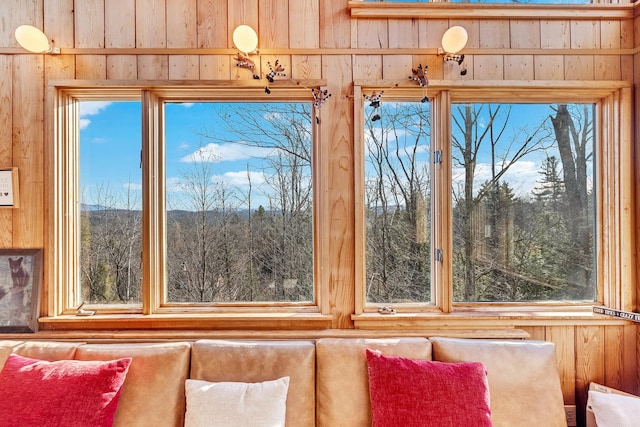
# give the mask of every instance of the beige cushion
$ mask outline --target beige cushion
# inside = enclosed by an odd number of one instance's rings
[[[629,427],[638,425],[638,414],[640,414],[640,397],[592,382],[589,388],[587,406],[587,427]]]
[[[315,347],[313,341],[237,341],[215,340],[200,340],[193,343],[191,374],[189,378],[215,382],[247,382],[252,383],[273,380],[286,376],[290,377],[289,390],[286,405],[286,426],[290,427],[315,425]]]
[[[423,338],[375,339],[343,338],[323,338],[316,341],[317,367],[317,425],[321,427],[370,427],[372,422],[366,356],[366,348],[375,349],[388,356],[401,356],[416,359],[431,360],[431,346],[428,340]]]
[[[186,380],[186,389],[187,409],[185,419],[185,427],[236,427],[241,426],[264,427],[285,427],[286,403],[289,380],[289,376],[274,380],[255,383],[233,382],[211,382],[200,380]]]
[[[563,427],[567,426],[560,380],[554,344],[549,342],[528,340],[518,341],[504,341],[445,338],[429,338],[433,346],[433,359],[444,362],[477,361],[484,363],[487,368],[493,427],[540,427]]]
[[[175,343],[89,344],[78,348],[76,355],[77,360],[108,360],[131,356],[132,361],[124,383],[114,423],[116,427],[144,427],[148,426],[161,427],[177,427],[183,425],[186,404],[184,386],[189,372],[190,344],[182,342]]]
[[[29,358],[50,361],[64,360],[73,359],[77,348],[84,343],[68,342],[38,341],[18,341],[6,340],[0,342],[0,367],[3,366],[9,355],[13,353]]]

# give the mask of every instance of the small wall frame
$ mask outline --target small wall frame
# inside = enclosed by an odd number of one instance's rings
[[[38,328],[38,322],[40,307],[40,291],[42,279],[42,249],[0,249],[0,333],[21,333],[36,332]]]
[[[19,192],[18,167],[11,167],[9,168],[0,168],[0,208],[19,208]]]

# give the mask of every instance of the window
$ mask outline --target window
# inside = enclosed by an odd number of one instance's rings
[[[365,195],[367,302],[431,302],[431,281],[430,206],[431,202],[430,181],[430,104],[417,102],[382,102],[380,107],[368,106],[365,111]]]
[[[242,308],[262,311],[266,307],[313,313],[319,311],[314,282],[314,203],[312,183],[314,135],[312,97],[308,90],[288,89],[283,85],[270,97],[260,88],[141,89],[137,88],[58,88],[56,118],[59,129],[53,153],[58,196],[53,216],[62,261],[55,267],[58,313],[72,313],[83,300],[99,313],[169,313]]]
[[[429,86],[430,102],[421,101],[425,93],[418,88],[358,87],[364,99],[360,112],[364,124],[359,146],[365,166],[361,170],[363,237],[358,248],[366,261],[361,271],[362,314],[390,305],[401,312],[443,313],[519,307],[556,307],[601,305],[628,306],[633,301],[621,293],[623,277],[630,277],[631,270],[624,266],[629,255],[619,249],[629,244],[624,235],[631,232],[631,217],[610,218],[610,212],[621,208],[632,195],[632,172],[626,158],[630,156],[630,100],[627,86],[608,83],[596,84],[590,89],[552,87],[568,82],[524,86],[518,83],[496,88],[438,86],[438,82]],[[374,92],[385,92],[377,103],[367,101]]]
[[[142,200],[140,188],[142,177],[140,160],[141,146],[141,103],[137,101],[89,101],[83,100],[79,102],[80,189],[79,193],[80,219],[80,255],[79,259],[80,293],[82,300],[91,303],[141,303],[141,288]]]
[[[451,105],[452,134],[451,149],[453,228],[453,285],[454,301],[544,301],[555,300],[594,301],[596,271],[593,175],[595,131],[594,124],[595,108],[593,104],[561,103],[557,104],[455,103]]]

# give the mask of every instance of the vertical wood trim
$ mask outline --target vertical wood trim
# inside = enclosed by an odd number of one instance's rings
[[[165,80],[169,79],[169,61],[167,55],[137,55],[138,71],[138,79],[145,80]]]
[[[354,142],[354,213],[355,219],[354,223],[355,263],[356,268],[354,274],[355,283],[356,287],[355,292],[355,314],[362,314],[367,301],[366,251],[366,221],[365,196],[364,191],[366,178],[365,177],[365,153],[366,147],[364,141],[364,121],[363,94],[360,86],[354,86]]]
[[[166,249],[163,243],[165,232],[165,208],[166,204],[164,190],[165,174],[163,156],[163,134],[157,130],[164,129],[164,118],[160,98],[148,91],[143,91],[142,96],[142,168],[143,192],[143,211],[147,211],[150,215],[143,215],[142,234],[142,241],[143,247],[151,247],[150,251],[143,251],[142,258],[143,273],[142,308],[143,314],[150,314],[162,304],[164,295],[166,295],[165,270],[164,264]]]
[[[199,70],[200,79],[207,80],[229,80],[231,67],[230,64],[230,57],[227,55],[202,55],[199,62],[200,66],[200,72]]]
[[[99,80],[106,80],[107,72],[106,55],[78,55],[75,62],[76,68],[76,79]]]
[[[13,83],[14,79],[13,68],[13,57],[6,55],[0,55],[0,73],[3,77],[0,81],[0,144],[0,165],[3,167],[9,167],[13,165],[13,144],[8,142],[12,141],[13,123]],[[13,221],[13,210],[9,209],[2,209],[0,212],[0,247],[12,247]]]
[[[167,48],[193,48],[197,47],[197,16],[196,1],[166,1],[167,16],[171,18],[167,20]]]
[[[66,150],[67,138],[73,137],[73,129],[69,129],[68,112],[65,106],[70,101],[65,97],[58,95],[54,87],[48,86],[45,92],[45,110],[44,161],[44,197],[45,207],[44,214],[45,250],[43,255],[44,271],[44,286],[41,296],[43,315],[57,315],[67,306],[75,302],[75,293],[68,294],[64,285],[69,283],[71,269],[59,262],[62,259],[70,259],[68,254],[63,252],[65,240],[69,237],[64,235],[61,229],[56,227],[74,219],[73,200],[66,192],[64,185],[66,181],[62,167],[66,155],[73,156],[76,150]],[[45,55],[45,75],[48,80],[73,79],[75,71],[75,57],[68,55]]]
[[[198,80],[200,77],[200,65],[199,60],[200,56],[196,55],[171,55],[169,58],[169,80]]]
[[[508,80],[533,80],[535,76],[533,55],[505,55],[504,62],[504,77]]]
[[[442,150],[442,162],[438,164],[431,164],[432,188],[432,200],[437,201],[432,207],[432,253],[439,247],[445,254],[452,253],[453,247],[453,231],[451,227],[451,222],[443,219],[452,217],[452,203],[450,195],[452,184],[451,170],[452,166],[451,129],[451,99],[449,91],[441,91],[433,100],[431,105],[432,111],[432,123],[436,123],[431,132],[431,153]],[[452,311],[453,287],[453,273],[452,268],[453,260],[449,258],[439,262],[432,256],[431,262],[432,266],[432,300],[443,312],[448,313]],[[432,156],[429,161],[433,162]]]
[[[353,33],[355,26],[354,22],[358,22],[356,18],[351,19],[348,9],[344,7],[344,2],[332,0],[319,0],[319,42],[321,48],[348,48],[353,46]]]
[[[289,47],[294,48],[318,48],[320,45],[320,30],[319,26],[320,22],[319,18],[320,14],[319,9],[319,0],[298,0],[289,2]]]
[[[105,46],[108,48],[135,48],[136,44],[135,40],[136,22],[135,2],[127,0],[105,0]]]
[[[321,68],[322,58],[320,55],[291,55],[291,68],[290,70],[292,78],[297,80],[312,79],[320,79],[322,75],[322,66]]]
[[[227,48],[227,35],[228,31],[227,18],[227,0],[197,0],[197,47],[204,48]]]
[[[288,0],[264,0],[260,3],[259,16],[260,38],[262,48],[284,48],[289,47],[289,40],[294,38],[289,36],[290,21]],[[291,18],[292,26],[300,27],[300,17],[294,14]]]
[[[51,41],[56,47],[65,48],[74,48],[74,0],[58,0],[56,1],[44,1],[44,32],[51,37]]]
[[[352,328],[351,315],[354,311],[355,300],[354,265],[354,190],[353,111],[353,101],[350,97],[352,90],[352,74],[351,55],[334,55],[326,58],[323,62],[323,78],[327,79],[329,92],[333,96],[323,105],[322,128],[322,155],[326,165],[325,184],[330,191],[326,205],[322,209],[321,219],[327,226],[325,236],[329,259],[327,266],[329,270],[329,282],[319,285],[328,288],[333,317],[332,328]]]
[[[623,376],[624,376],[623,358],[624,354],[624,326],[608,326],[604,328],[605,368],[605,385],[621,390],[624,386]]]
[[[75,20],[75,47],[80,48],[103,48],[105,45],[105,0],[83,0],[81,1],[76,1],[74,10]]]
[[[321,125],[327,120],[326,108],[317,109],[313,106],[312,126],[314,127],[313,138],[313,168],[312,172],[313,186],[313,207],[314,219],[313,223],[314,235],[314,294],[316,298],[316,302],[320,307],[322,314],[330,314],[332,309],[330,304],[331,294],[327,285],[331,279],[330,269],[321,267],[329,265],[330,259],[329,253],[330,249],[326,238],[320,237],[329,235],[330,224],[327,220],[328,214],[326,207],[329,206],[328,191],[327,187],[329,168],[326,139],[328,134]],[[318,88],[325,91],[325,88]]]
[[[546,339],[555,344],[562,389],[565,404],[575,404],[576,398],[575,393],[576,389],[575,387],[576,381],[575,368],[576,366],[574,338],[575,332],[575,327],[571,326],[559,326],[557,327],[550,327],[546,328]]]
[[[109,55],[106,59],[106,67],[107,79],[124,80],[133,80],[137,79],[137,59],[135,55]]]
[[[21,208],[14,210],[13,221],[13,246],[17,248],[32,247],[43,247],[44,241],[44,231],[42,217],[44,210],[44,178],[43,174],[44,162],[43,150],[44,130],[44,60],[43,55],[24,55],[13,57],[13,75],[21,78],[12,80],[12,106],[13,110],[12,131],[12,146],[13,166],[18,167],[19,173],[19,186],[21,198]]]
[[[136,46],[139,48],[162,48],[166,47],[167,29],[166,17],[165,0],[136,0]]]
[[[621,309],[631,311],[635,310],[636,289],[628,284],[637,283],[636,271],[638,264],[637,246],[638,242],[634,233],[637,228],[636,217],[638,213],[634,191],[638,187],[637,182],[633,179],[634,169],[638,168],[638,164],[634,167],[634,145],[632,135],[633,124],[632,119],[632,88],[625,88],[620,91],[619,103],[616,104],[617,135],[620,147],[620,178],[621,202],[618,208],[621,216],[620,245],[620,254],[625,261],[622,265],[621,278],[619,285],[621,289]]]
[[[576,328],[575,346],[576,368],[576,403],[579,408],[585,408],[588,394],[588,387],[590,382],[597,382],[603,384],[605,380],[605,368],[604,333],[603,326],[580,326]],[[578,425],[584,425],[585,412],[579,409],[578,414]]]
[[[419,25],[418,20],[410,19],[389,19],[387,24],[388,32],[388,44],[389,48],[417,48],[419,45]]]

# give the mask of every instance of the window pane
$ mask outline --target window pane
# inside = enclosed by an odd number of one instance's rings
[[[431,271],[430,254],[430,213],[431,209],[430,176],[430,104],[417,102],[384,102],[376,108],[376,103],[370,103],[365,109],[365,190],[367,302],[431,302],[430,275]]]
[[[227,103],[165,103],[166,122],[167,278],[168,302],[188,302],[313,301],[313,237],[311,160],[312,146],[312,112],[310,103]]]
[[[594,106],[579,104],[453,104],[452,109],[452,159],[453,177],[454,301],[595,300],[594,228]]]
[[[80,235],[81,296],[85,301],[93,303],[139,303],[141,299],[141,170],[140,166],[141,146],[141,103],[125,101],[81,101],[80,106],[80,210],[81,214]]]

